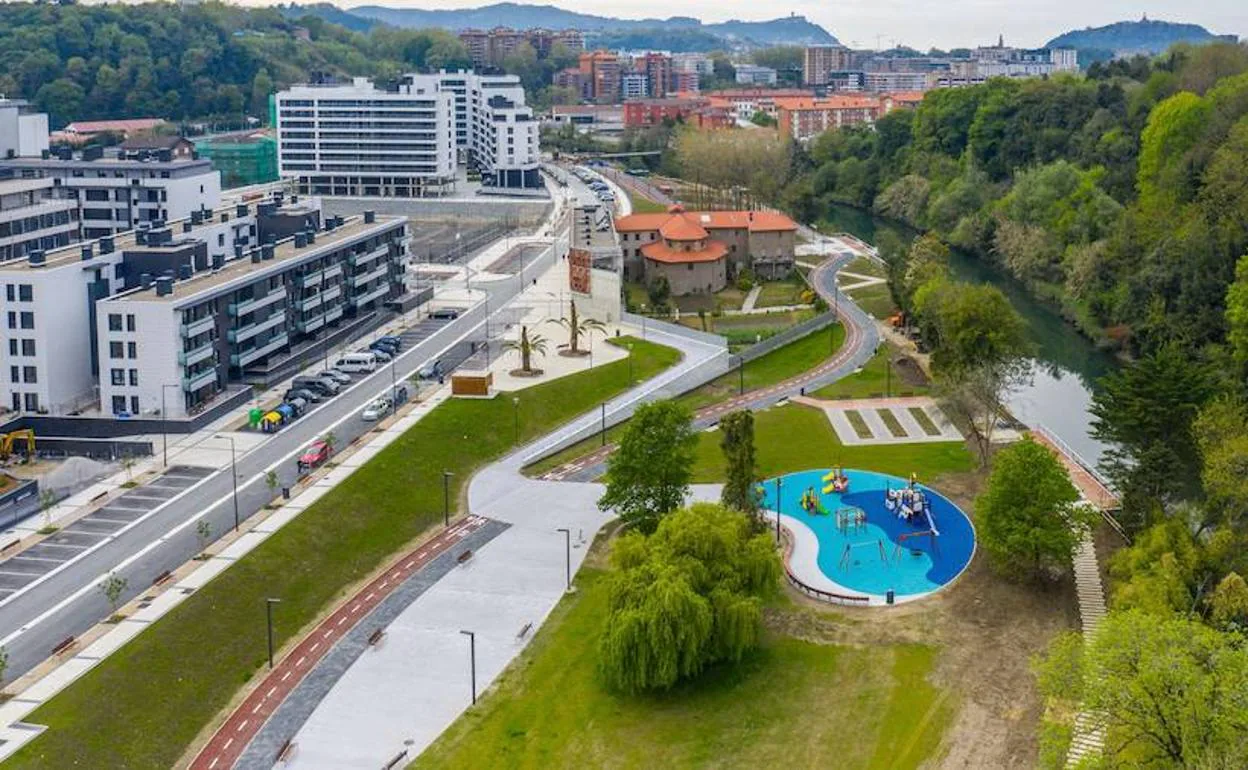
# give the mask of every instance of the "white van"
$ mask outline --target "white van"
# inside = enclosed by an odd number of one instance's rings
[[[350,373],[373,372],[377,367],[377,358],[373,353],[353,352],[345,355],[334,364],[334,368],[344,372]]]

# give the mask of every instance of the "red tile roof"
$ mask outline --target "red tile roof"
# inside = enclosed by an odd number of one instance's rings
[[[657,241],[646,245],[641,248],[641,253],[646,259],[667,264],[680,264],[713,262],[723,258],[729,252],[726,244],[712,240],[702,249],[693,251],[675,250],[670,248],[663,241]]]
[[[688,220],[704,231],[712,231],[718,229],[747,229],[751,232],[796,231],[798,225],[786,215],[765,211],[732,211],[686,212],[675,206],[666,213],[634,214],[617,218],[615,222],[617,232],[659,232],[668,238],[665,227],[672,219]],[[696,238],[672,238],[678,240],[691,240]]]
[[[672,214],[659,228],[660,235],[667,240],[680,241],[696,241],[708,238],[708,232],[697,221],[695,215],[683,212],[676,214]]]

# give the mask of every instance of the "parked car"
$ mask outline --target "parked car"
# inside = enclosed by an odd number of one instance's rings
[[[430,319],[443,320],[454,320],[458,318],[461,312],[458,308],[445,307],[431,311],[428,316]]]
[[[398,346],[385,342],[381,340],[377,340],[370,344],[370,350],[383,350],[393,358],[398,355]]]
[[[341,385],[345,385],[352,382],[351,376],[347,373],[334,369],[328,369],[317,373],[315,376],[323,378],[328,378],[337,382]]]
[[[292,407],[295,411],[296,416],[302,416],[306,411],[309,405],[309,404],[305,399],[295,396],[283,400],[284,402]]]
[[[377,359],[372,351],[348,353],[334,363],[334,368],[340,371],[348,373],[365,373],[374,371],[377,366]]]
[[[331,454],[331,449],[328,443],[323,440],[317,440],[304,451],[298,461],[301,470],[314,468],[328,460]]]
[[[419,379],[428,380],[438,379],[443,374],[440,360],[436,360],[418,369],[417,375]]]
[[[293,381],[294,386],[308,389],[317,392],[326,397],[332,397],[338,393],[340,386],[336,381],[319,377],[313,377],[304,376],[296,377]]]
[[[398,350],[402,348],[403,341],[400,337],[393,335],[386,335],[379,338],[378,341],[394,345]]]
[[[363,411],[361,416],[364,421],[375,421],[386,415],[391,411],[392,403],[389,396],[382,396],[367,405]]]
[[[376,358],[379,364],[388,363],[392,360],[392,356],[385,350],[381,348],[370,348],[367,352],[372,353]]]
[[[318,393],[307,388],[295,387],[286,392],[283,400],[289,400],[292,398],[300,398],[310,403],[319,403],[325,398]]]

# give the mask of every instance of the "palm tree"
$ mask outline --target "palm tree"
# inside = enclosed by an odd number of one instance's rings
[[[520,353],[521,361],[521,372],[525,375],[530,375],[538,373],[531,366],[531,358],[534,352],[545,357],[547,350],[547,340],[538,334],[529,334],[526,326],[522,326],[519,340],[508,340],[503,343],[503,350],[514,350]]]
[[[604,323],[594,318],[588,318],[580,319],[574,299],[570,305],[570,317],[550,320],[552,322],[560,325],[569,331],[569,342],[566,347],[568,355],[578,356],[582,354],[579,345],[581,335],[589,336],[592,332],[597,331],[605,334],[606,329]]]

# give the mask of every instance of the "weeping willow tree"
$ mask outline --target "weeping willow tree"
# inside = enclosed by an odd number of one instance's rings
[[[599,670],[610,688],[628,693],[668,689],[681,680],[694,677],[711,664],[723,661],[735,662],[758,643],[761,631],[762,599],[776,587],[780,572],[779,561],[767,535],[754,535],[748,519],[718,504],[700,503],[666,516],[652,535],[631,532],[617,541],[612,552],[613,571],[609,586],[609,613],[600,643]]]

